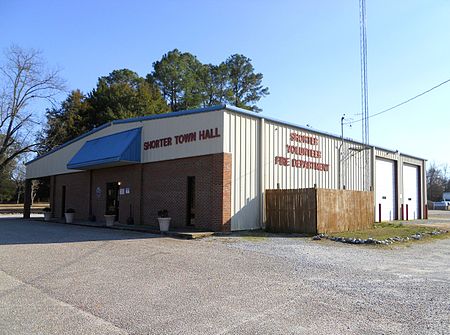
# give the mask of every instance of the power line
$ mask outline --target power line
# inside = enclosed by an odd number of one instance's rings
[[[449,82],[450,82],[450,78],[429,89],[419,94],[396,105],[376,113],[369,116],[369,118],[371,118],[387,112],[392,110],[405,104],[420,97]],[[363,118],[358,120],[345,123],[346,125],[355,123],[363,121]]]

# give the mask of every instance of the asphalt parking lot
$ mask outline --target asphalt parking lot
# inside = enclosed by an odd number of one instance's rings
[[[247,237],[243,236],[217,237],[193,241],[179,240],[143,233],[49,223],[0,216],[0,334],[450,334],[450,239],[414,244],[408,247],[380,248],[288,237]]]

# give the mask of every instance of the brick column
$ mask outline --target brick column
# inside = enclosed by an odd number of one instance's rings
[[[232,176],[232,153],[223,153],[223,182],[222,189],[223,194],[222,215],[222,219],[224,231],[231,231],[231,198]]]
[[[213,163],[212,188],[211,201],[212,217],[211,228],[215,231],[219,231],[226,232],[231,231],[231,179],[232,159],[232,155],[228,153],[221,154],[217,154],[213,156]]]

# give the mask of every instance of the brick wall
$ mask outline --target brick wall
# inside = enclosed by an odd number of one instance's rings
[[[55,176],[51,177],[51,205],[58,218],[61,212],[62,192],[62,186],[66,185],[66,209],[72,206],[76,211],[76,219],[87,220],[89,216],[89,192],[91,199],[92,214],[96,216],[97,221],[104,221],[104,215],[106,207],[106,183],[111,182],[121,182],[120,188],[130,188],[130,194],[119,195],[119,221],[125,224],[130,212],[130,204],[135,224],[149,225],[158,228],[157,217],[158,210],[167,209],[172,220],[171,228],[182,228],[186,226],[187,220],[187,188],[189,176],[195,176],[195,227],[217,231],[229,231],[231,227],[231,154],[224,153],[186,158],[152,163],[130,165]],[[100,193],[96,192],[99,187]]]
[[[76,210],[75,219],[87,220],[89,213],[89,171],[81,172],[61,175],[57,175],[51,178],[51,206],[53,210],[53,215],[58,218],[64,217],[63,211],[63,185],[66,189],[65,196],[65,209],[72,208]]]
[[[167,209],[172,220],[171,227],[176,228],[182,228],[186,226],[187,218],[187,190],[188,176],[195,176],[195,227],[219,231],[230,231],[231,197],[231,154],[216,154],[144,164],[143,168],[143,208],[142,215],[144,224],[157,227],[157,210]]]
[[[127,194],[119,195],[119,222],[126,223],[127,219],[130,215],[130,204],[131,206],[131,213],[134,219],[135,224],[140,224],[140,214],[141,175],[141,164],[135,164],[124,166],[100,169],[96,170],[92,170],[92,187],[91,191],[92,205],[92,213],[96,216],[96,220],[103,222],[105,221],[104,216],[106,209],[106,187],[108,182],[120,182],[120,188],[129,188],[131,193]],[[97,194],[96,189],[99,188],[100,192]]]

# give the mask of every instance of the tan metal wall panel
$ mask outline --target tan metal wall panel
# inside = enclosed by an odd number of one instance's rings
[[[144,163],[204,155],[209,154],[219,153],[223,151],[223,138],[224,134],[223,127],[223,111],[208,112],[144,121],[142,123],[142,150],[141,161]],[[144,150],[144,143],[159,140],[159,139],[170,138],[172,145]],[[216,136],[216,129],[219,136],[201,140],[200,135],[201,131],[211,130],[213,135]],[[190,134],[193,135],[190,142],[177,143],[177,137]]]
[[[229,129],[229,133],[224,138],[224,151],[232,153],[232,187],[231,198],[232,214],[231,224],[232,230],[236,230],[255,229],[260,228],[261,202],[259,163],[260,162],[259,123],[261,122],[258,118],[227,111],[224,116],[225,124],[224,128]]]
[[[278,188],[285,189],[307,188],[316,186],[322,188],[334,189],[339,187],[340,174],[342,185],[351,190],[364,190],[364,153],[363,146],[355,143],[344,140],[343,145],[340,139],[277,123],[266,121],[265,126],[264,164],[266,173],[264,177],[264,184],[266,189],[274,189]],[[293,160],[300,160],[313,163],[327,164],[329,171],[321,171],[314,169],[292,166]],[[287,151],[287,144],[303,149],[309,149],[320,153],[322,157],[310,157]],[[291,133],[314,138],[318,140],[318,144],[301,143],[290,140]],[[289,159],[288,167],[276,163],[277,156]],[[368,171],[370,174],[370,163]],[[341,171],[338,170],[341,164]]]

